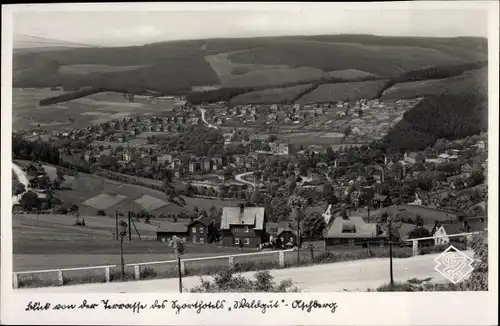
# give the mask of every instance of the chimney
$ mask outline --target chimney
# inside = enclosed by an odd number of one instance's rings
[[[238,206],[240,207],[240,213],[243,213],[244,211],[245,205],[246,204],[242,203]]]

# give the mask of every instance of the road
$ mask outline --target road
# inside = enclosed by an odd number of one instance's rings
[[[209,129],[210,128],[218,129],[218,127],[212,125],[205,120],[205,109],[199,108],[201,109],[199,109],[201,113],[201,117],[204,123],[208,125]]]
[[[290,279],[305,292],[328,292],[355,291],[365,291],[369,289],[374,289],[389,282],[389,258],[377,258],[355,261],[327,264],[296,268],[292,268],[270,271],[277,281]],[[153,292],[178,292],[178,279],[169,279],[93,284],[46,288],[18,289],[17,291],[28,293],[44,291],[44,292],[71,293],[99,292],[128,293]],[[413,278],[422,279],[432,277],[432,282],[443,282],[447,280],[434,269],[435,264],[434,260],[438,254],[418,256],[404,259],[393,259],[393,265],[394,277],[395,281],[403,281]],[[183,286],[188,289],[200,284],[200,277],[183,277]],[[247,277],[253,276],[255,272],[241,273]],[[468,256],[473,257],[473,251],[464,251]]]
[[[244,177],[252,174],[256,172],[257,171],[251,171],[253,172],[248,172],[236,175],[235,178],[235,180],[239,181],[239,182],[247,184],[252,187],[254,186],[254,183],[252,182],[247,181],[243,179]]]
[[[29,189],[29,182],[26,174],[17,164],[13,163],[12,164],[12,169],[15,174],[16,174],[18,181],[24,185],[25,187],[25,191],[26,193]],[[13,204],[19,204],[19,202],[23,194],[20,194],[16,196],[13,196],[12,201],[13,199]]]

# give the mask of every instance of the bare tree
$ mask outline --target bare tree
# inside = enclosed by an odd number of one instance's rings
[[[179,292],[182,293],[182,278],[181,261],[181,257],[185,252],[186,246],[187,244],[185,239],[183,238],[179,238],[175,236],[173,236],[169,243],[169,246],[173,248],[175,253],[177,257],[178,264],[179,286]]]

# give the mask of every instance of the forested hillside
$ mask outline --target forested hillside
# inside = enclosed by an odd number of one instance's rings
[[[433,96],[425,98],[412,109],[405,114],[403,118],[382,140],[380,146],[391,149],[413,151],[423,149],[434,144],[437,139],[443,138],[451,140],[476,134],[487,131],[488,125],[488,112],[487,99],[479,94],[469,94],[465,95],[445,95]]]

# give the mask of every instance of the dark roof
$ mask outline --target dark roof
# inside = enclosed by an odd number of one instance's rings
[[[280,229],[282,229],[290,227],[290,222],[288,221],[283,221],[279,222],[270,222],[266,223],[266,232],[272,234],[276,234],[278,233]]]
[[[442,224],[442,225],[445,230],[447,235],[458,234],[464,232],[463,227],[461,224],[457,223],[452,223],[454,224]]]
[[[184,233],[188,233],[188,224],[184,223],[174,222],[165,221],[160,224],[156,233],[161,232]]]
[[[388,198],[388,196],[377,194],[375,194],[373,199],[375,200],[384,201]]]
[[[197,219],[189,223],[189,225],[193,224],[198,222],[199,223],[205,226],[211,225],[209,224],[213,222],[215,225],[216,221],[215,219],[208,216],[204,216],[202,215]]]

